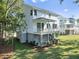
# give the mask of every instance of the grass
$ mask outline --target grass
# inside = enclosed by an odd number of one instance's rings
[[[38,51],[36,48],[32,48],[26,45],[27,44],[22,44],[16,41],[15,42],[16,46],[15,44],[15,49],[14,56],[10,59],[79,59],[79,35],[68,35],[64,36],[59,36],[60,41],[59,44],[59,45],[52,46],[44,49],[43,51],[39,52]]]

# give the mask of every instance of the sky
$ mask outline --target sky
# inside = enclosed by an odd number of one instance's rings
[[[73,2],[75,0],[64,0],[62,4],[59,3],[60,0],[24,0],[25,5],[26,4],[29,4],[43,9],[50,10],[48,11],[53,12],[68,18],[72,17],[77,18],[79,18],[79,6]]]

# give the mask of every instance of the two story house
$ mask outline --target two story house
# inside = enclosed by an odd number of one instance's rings
[[[53,39],[54,39],[55,35],[53,34],[52,36],[52,33],[57,33],[55,32],[62,34],[78,34],[79,32],[79,25],[78,27],[79,24],[77,20],[72,18],[66,18],[53,12],[51,12],[47,10],[41,9],[37,7],[32,6],[27,4],[24,4],[24,9],[25,19],[24,20],[26,21],[27,25],[25,29],[23,30],[18,31],[20,32],[16,32],[18,33],[17,37],[19,38],[21,43],[26,43],[24,42],[33,43],[38,46],[46,46],[49,42],[50,44]]]
[[[51,41],[54,37],[51,38],[50,35],[52,35],[52,33],[57,32],[59,32],[59,22],[58,17],[61,16],[55,13],[51,12],[50,12],[46,10],[42,9],[29,5],[25,4],[24,6],[24,10],[25,18],[27,24],[26,29],[23,30],[25,31],[22,31],[18,32],[18,38],[19,38],[21,43],[25,43],[26,42],[30,43],[31,42],[36,44],[34,45],[40,46],[44,46],[51,42]]]

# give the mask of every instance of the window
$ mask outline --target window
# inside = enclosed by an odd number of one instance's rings
[[[71,23],[72,23],[76,22],[73,20],[68,21]]]
[[[34,10],[34,15],[38,16],[37,15],[37,10]]]
[[[53,24],[53,29],[56,29],[57,28],[57,24]]]
[[[42,31],[44,28],[44,23],[42,23]]]
[[[49,17],[51,17],[51,14],[49,14]]]
[[[41,23],[37,23],[37,28],[41,28]]]
[[[66,21],[68,20],[64,20],[64,23],[68,22]]]
[[[37,23],[37,31],[40,31],[44,29],[44,23]]]
[[[33,10],[30,10],[30,14],[32,17],[33,13]]]
[[[61,23],[63,20],[60,20]]]
[[[37,16],[37,10],[30,10],[30,14],[32,17],[33,13],[34,11],[34,15]]]
[[[72,28],[74,26],[72,25],[67,25],[67,28]]]
[[[67,28],[70,28],[70,25],[67,25]]]
[[[47,24],[47,28],[50,28],[51,27],[50,24]]]

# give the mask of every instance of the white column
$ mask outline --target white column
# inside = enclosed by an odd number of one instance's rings
[[[40,43],[40,47],[42,44],[42,21],[41,23],[41,36]]]

